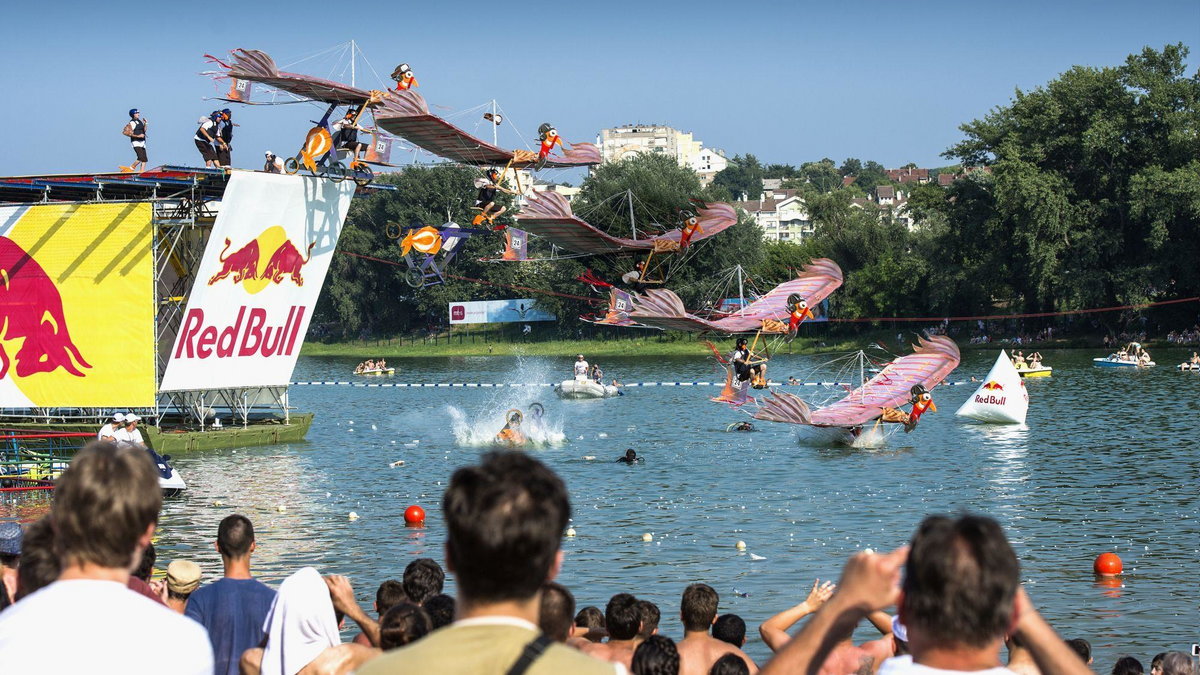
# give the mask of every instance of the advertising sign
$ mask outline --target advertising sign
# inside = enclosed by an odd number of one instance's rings
[[[321,178],[245,172],[235,172],[226,189],[159,389],[164,391],[288,385],[356,186],[351,180],[337,183]]]
[[[528,299],[455,302],[449,304],[450,324],[464,324],[555,321],[557,316],[536,307],[536,301]]]
[[[55,204],[0,207],[0,407],[151,407],[155,397],[154,300],[153,256],[151,252],[151,205],[147,203]]]

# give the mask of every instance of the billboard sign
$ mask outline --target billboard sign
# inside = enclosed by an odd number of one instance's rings
[[[55,204],[0,207],[0,407],[143,407],[153,405],[155,397],[155,337],[154,260],[151,250],[151,204],[145,203]]]
[[[536,301],[531,299],[513,299],[509,300],[474,301],[449,303],[450,324],[510,323],[519,322],[554,321],[556,316],[537,307]]]
[[[166,391],[288,385],[356,187],[352,181],[334,182],[321,178],[235,171],[228,184],[171,351],[160,389]]]

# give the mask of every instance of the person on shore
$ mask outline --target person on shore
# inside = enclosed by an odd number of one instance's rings
[[[263,171],[267,173],[282,174],[284,169],[284,164],[283,160],[270,150],[266,150]]]
[[[215,112],[213,114],[200,120],[199,126],[194,136],[194,142],[207,168],[218,168],[218,157],[215,149],[219,117],[219,113]]]
[[[633,655],[631,672],[635,675],[676,675],[680,674],[681,656],[674,641],[667,637],[659,635],[655,635],[638,645]]]
[[[504,672],[521,660],[528,675],[571,673],[582,675],[622,672],[617,666],[596,660],[542,636],[536,624],[542,585],[556,576],[562,562],[561,540],[569,522],[570,508],[567,490],[560,478],[538,461],[521,452],[488,452],[479,464],[456,469],[442,500],[447,533],[445,546],[447,570],[454,574],[458,588],[459,618],[454,624],[362,665],[358,675],[384,675],[415,672],[430,673]]]
[[[408,601],[419,606],[423,604],[428,598],[442,593],[444,584],[445,575],[441,566],[431,558],[419,558],[410,563],[405,569],[403,577],[403,589]]]
[[[196,563],[185,560],[175,560],[170,563],[167,568],[165,583],[167,592],[166,603],[168,607],[181,615],[185,614],[189,598],[199,586],[201,578],[201,569]]]
[[[18,586],[19,569],[22,551],[22,542],[24,534],[21,527],[18,523],[10,521],[0,522],[0,611],[15,602]]]
[[[999,647],[1008,632],[1022,638],[1042,672],[1069,675],[1084,675],[1091,671],[1040,616],[1020,587],[1019,563],[998,522],[982,516],[966,515],[953,519],[942,516],[927,517],[918,528],[910,545],[886,554],[859,552],[846,563],[836,592],[790,642],[764,667],[763,674],[806,672],[825,660],[837,640],[833,636],[845,634],[869,614],[899,602],[899,616],[906,629],[911,654],[887,659],[879,670],[880,675],[986,672],[995,675],[1010,672],[1000,666]],[[903,594],[900,580],[903,568]]]
[[[708,675],[749,675],[749,670],[744,660],[738,657],[734,654],[730,653],[724,655],[714,663]]]
[[[740,616],[731,613],[719,616],[713,623],[712,636],[717,639],[728,643],[740,649],[744,647],[746,640],[746,623]]]
[[[1191,657],[1184,652],[1178,651],[1172,651],[1162,655],[1162,664],[1161,666],[1163,675],[1196,675],[1197,671],[1196,666]]]
[[[379,648],[386,651],[402,647],[422,638],[433,630],[429,616],[421,607],[410,602],[401,602],[387,610],[380,618]]]
[[[661,616],[660,610],[656,604],[647,600],[639,599],[637,603],[641,621],[641,628],[638,635],[638,640],[643,642],[651,636],[658,633]]]
[[[589,370],[589,365],[582,354],[579,354],[574,365],[574,374],[577,379],[582,379],[587,377]]]
[[[113,415],[112,419],[104,424],[97,433],[97,440],[115,442],[117,432],[125,426],[125,414],[117,412]]]
[[[253,578],[251,571],[251,559],[256,547],[253,525],[249,519],[239,514],[232,514],[221,521],[218,527],[215,548],[220,555],[223,567],[223,578],[196,589],[189,598],[185,614],[199,623],[207,630],[212,646],[216,675],[237,675],[239,660],[243,652],[261,644],[263,624],[276,596],[276,591]]]
[[[556,642],[566,644],[571,636],[575,606],[574,597],[566,587],[553,581],[543,584],[540,603],[538,625],[544,635],[549,637]]]
[[[21,552],[17,572],[17,587],[13,600],[18,601],[53,583],[58,577],[61,571],[59,560],[54,551],[55,536],[53,526],[48,515],[32,523],[25,529],[21,545]]]
[[[403,583],[397,580],[389,579],[381,583],[376,592],[376,598],[373,606],[381,625],[383,616],[389,609],[400,604],[409,602],[409,598],[404,589]],[[372,646],[366,633],[360,632],[353,639],[353,643],[368,647]]]
[[[426,600],[422,607],[430,617],[433,630],[437,630],[445,626],[450,625],[454,621],[456,609],[456,602],[453,597],[445,594],[438,594]]]
[[[122,134],[130,139],[131,146],[135,154],[135,162],[128,166],[122,166],[121,171],[135,173],[145,171],[148,160],[146,145],[146,133],[148,125],[148,120],[144,119],[138,109],[134,108],[129,110],[130,121],[123,127]]]
[[[751,672],[757,672],[757,666],[741,649],[711,636],[708,631],[716,620],[719,597],[716,591],[706,584],[694,583],[686,588],[682,596],[680,616],[684,627],[684,637],[677,645],[681,660],[680,675],[706,675],[716,660],[727,653],[733,653],[745,660]]]
[[[126,589],[127,579],[154,533],[162,501],[156,469],[145,451],[94,441],[79,451],[57,482],[51,507],[56,549],[63,567],[58,580],[0,613],[0,661],[6,673],[62,672],[67,673],[119,672],[128,675],[167,673],[209,675],[214,671],[208,636],[200,625]]]
[[[1112,675],[1144,675],[1144,670],[1142,664],[1138,659],[1128,655],[1120,658],[1114,663],[1111,672]],[[1166,671],[1164,657],[1164,672]]]
[[[641,626],[641,617],[636,598],[629,593],[618,593],[611,598],[605,609],[605,622],[608,632],[608,640],[603,643],[588,643],[579,648],[582,652],[597,659],[614,663],[623,664],[626,669],[632,668],[632,658],[637,645],[637,639]]]
[[[1086,665],[1091,666],[1093,662],[1092,649],[1089,641],[1082,638],[1074,638],[1066,641],[1068,645],[1076,652]],[[1153,664],[1152,669],[1153,672]]]
[[[1008,654],[1008,661],[1005,668],[1018,675],[1041,675],[1035,660],[1030,652],[1025,647],[1019,636],[1011,635],[1006,638],[1005,643]]]
[[[575,627],[572,631],[572,637],[596,643],[603,640],[607,633],[604,622],[604,613],[598,608],[594,606],[588,606],[583,608],[576,614],[574,623]]]
[[[1162,652],[1155,655],[1151,660],[1150,675],[1163,675],[1163,662],[1167,654],[1166,652]],[[1090,664],[1090,644],[1089,646],[1089,666]],[[1070,643],[1074,641],[1067,641]]]

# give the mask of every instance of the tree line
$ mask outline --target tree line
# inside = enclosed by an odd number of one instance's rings
[[[1187,72],[1187,48],[1178,44],[1130,55],[1119,67],[1077,67],[961,126],[964,138],[942,154],[951,163],[931,171],[931,183],[905,186],[917,226],[911,229],[872,205],[853,200],[891,182],[880,163],[850,158],[839,164],[828,158],[799,165],[762,164],[752,155],[739,155],[704,188],[694,172],[661,155],[646,154],[595,167],[572,202],[572,209],[591,224],[619,236],[674,227],[693,200],[758,199],[765,178],[778,178],[803,196],[816,233],[799,243],[762,241],[761,231],[744,212],[734,227],[697,245],[684,259],[673,261],[669,286],[693,307],[714,300],[712,279],[740,264],[762,289],[785,280],[812,257],[829,257],[845,270],[845,285],[831,297],[831,313],[843,318],[973,315],[1063,311],[1200,296],[1200,71]],[[533,297],[558,316],[561,335],[575,335],[575,316],[603,310],[592,303],[564,296],[604,297],[575,278],[586,270],[615,283],[639,258],[625,256],[546,259],[550,251],[532,243],[531,256],[543,259],[520,263],[484,262],[504,249],[500,233],[468,238],[449,272],[478,281],[450,279],[444,284],[416,290],[406,285],[398,241],[389,237],[389,225],[469,223],[479,169],[445,164],[410,168],[379,178],[398,189],[354,201],[338,248],[398,264],[388,265],[344,255],[335,256],[313,326],[329,338],[400,334],[446,324],[449,301]],[[1198,321],[1195,304],[1164,308],[1157,316],[1178,326]],[[939,171],[961,176],[947,187],[937,185]],[[512,286],[534,288],[562,295],[514,290]],[[1107,322],[1132,319],[1132,315],[1104,316]]]

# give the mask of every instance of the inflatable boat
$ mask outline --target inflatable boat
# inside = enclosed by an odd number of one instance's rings
[[[564,381],[554,387],[555,392],[560,398],[569,399],[587,399],[613,397],[619,395],[618,388],[612,385],[606,385],[581,375],[573,379]]]

